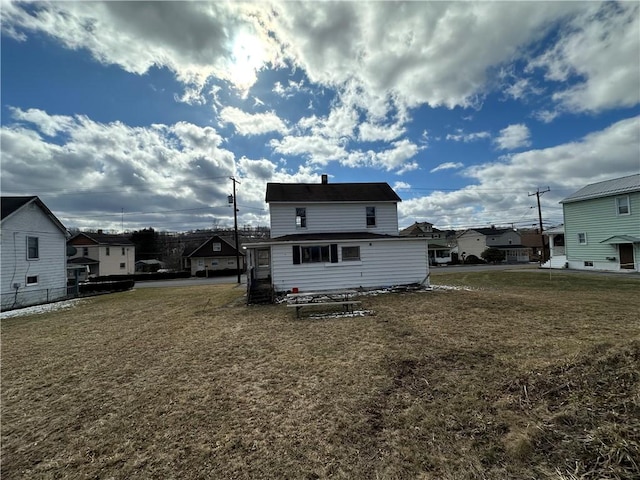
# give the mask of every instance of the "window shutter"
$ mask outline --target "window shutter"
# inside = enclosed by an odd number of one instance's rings
[[[330,262],[333,263],[338,263],[338,245],[336,244],[330,244]]]
[[[300,264],[301,262],[300,254],[300,250],[299,246],[294,245],[292,248],[293,248],[293,264]]]

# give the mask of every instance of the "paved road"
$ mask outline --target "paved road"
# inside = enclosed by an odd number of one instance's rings
[[[204,285],[225,284],[237,284],[237,275],[231,275],[233,276],[216,277],[204,278],[194,277],[183,279],[162,280],[152,281],[136,281],[135,288],[146,288],[169,287],[180,287]],[[241,278],[241,283],[246,286],[246,276],[242,275]]]

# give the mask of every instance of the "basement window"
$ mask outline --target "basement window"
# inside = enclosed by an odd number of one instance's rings
[[[28,286],[33,285],[37,285],[38,283],[38,276],[36,275],[32,276],[27,276],[26,279],[26,285]]]
[[[594,266],[593,261],[584,261],[584,266],[587,267],[592,267]]]

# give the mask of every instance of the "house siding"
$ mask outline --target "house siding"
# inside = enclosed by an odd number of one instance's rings
[[[427,247],[425,239],[402,240],[384,241],[360,241],[338,242],[339,259],[337,263],[323,263],[293,264],[292,244],[275,245],[271,246],[272,264],[272,282],[277,292],[286,292],[295,287],[301,291],[352,288],[371,288],[425,282],[428,286],[428,268]],[[341,261],[341,246],[360,246],[360,261]],[[327,245],[333,242],[317,242],[317,245]],[[402,251],[402,255],[398,255],[398,251]]]
[[[1,246],[1,302],[2,310],[57,300],[66,296],[66,236],[36,204],[32,203],[19,210],[2,222],[0,246]],[[27,260],[27,236],[38,237],[39,258],[35,260]],[[26,277],[38,275],[38,284],[26,286]],[[13,288],[13,284],[21,284],[18,289]]]
[[[132,245],[109,245],[110,255],[106,255],[107,246],[103,245],[90,244],[84,237],[79,237],[71,243],[77,248],[77,253],[70,257],[71,259],[85,256],[99,262],[95,274],[100,276],[113,275],[122,275],[135,273],[135,247]],[[88,255],[83,255],[83,248],[88,248]],[[120,263],[125,263],[125,268],[120,268]],[[122,255],[122,248],[125,248],[125,255]]]
[[[367,203],[342,203],[338,204],[324,203],[270,203],[270,217],[271,237],[275,238],[286,235],[299,233],[352,232],[368,232],[380,234],[398,235],[397,204],[390,202],[371,202]],[[296,228],[296,210],[299,206],[306,208],[306,228]],[[366,227],[366,207],[376,206],[376,227]]]
[[[565,227],[565,252],[569,268],[580,269],[620,270],[619,259],[619,250],[617,245],[599,243],[615,235],[629,235],[640,239],[640,191],[629,194],[599,198],[563,204]],[[629,196],[630,215],[617,215],[616,198],[621,196]],[[634,244],[634,255],[635,269],[640,270],[640,248],[639,244]],[[588,242],[584,245],[578,243],[578,233],[585,233]],[[593,262],[593,266],[585,266],[584,262]],[[617,259],[608,261],[607,257]]]
[[[465,256],[474,255],[480,258],[482,253],[488,248],[495,246],[499,246],[503,247],[509,245],[518,246],[521,242],[521,238],[519,233],[511,230],[498,234],[485,235],[474,230],[469,230],[458,237],[457,241],[459,254],[465,254]],[[528,256],[517,257],[517,261],[528,261]]]

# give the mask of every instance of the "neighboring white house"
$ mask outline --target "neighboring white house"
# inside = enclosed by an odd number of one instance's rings
[[[447,241],[453,231],[443,231],[436,228],[430,222],[416,222],[398,233],[402,236],[428,238],[428,256],[430,265],[444,265],[452,263],[453,259],[451,253],[452,246]]]
[[[113,275],[126,275],[135,273],[135,244],[122,235],[105,234],[100,230],[96,233],[81,232],[75,235],[68,241],[69,245],[75,247],[77,251],[68,258],[69,265],[85,265],[89,267],[90,275],[100,276]]]
[[[237,251],[231,242],[219,236],[215,235],[196,247],[185,250],[182,256],[183,260],[183,268],[190,271],[192,276],[197,275],[197,272],[212,272],[219,273],[223,271],[237,271],[237,265],[239,260],[240,269],[244,270],[244,253],[240,252],[236,255]],[[208,275],[208,273],[203,274]]]
[[[519,233],[513,229],[492,227],[490,228],[483,228],[469,229],[465,231],[457,237],[459,259],[462,261],[472,255],[481,258],[481,254],[488,248],[496,248],[505,252],[505,262],[509,263],[518,262],[529,262],[529,255],[530,249],[521,244],[521,238]]]
[[[387,183],[328,183],[327,176],[323,175],[321,184],[293,184],[271,183],[267,185],[266,200],[270,209],[271,240],[246,245],[249,283],[267,280],[276,292],[326,290],[350,288],[368,288],[419,283],[428,285],[427,239],[422,238],[400,237],[398,233],[397,204],[401,200]]]
[[[565,252],[564,225],[561,225],[544,231],[544,235],[548,236],[549,252],[549,259],[540,268],[566,268],[568,265]]]
[[[1,199],[1,239],[0,243],[1,273],[1,306],[3,310],[48,302],[64,298],[67,294],[66,255],[66,243],[68,232],[64,226],[37,196],[3,197]]]
[[[566,260],[569,268],[575,269],[621,271],[640,271],[640,173],[610,180],[588,185],[562,200],[564,220],[564,236]]]

